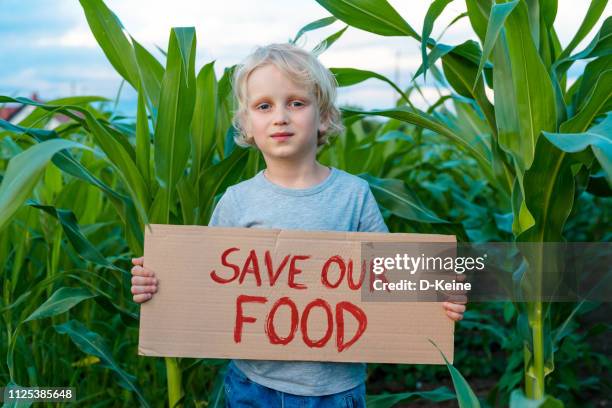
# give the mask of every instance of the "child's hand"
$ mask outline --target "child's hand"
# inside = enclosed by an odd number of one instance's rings
[[[443,307],[445,310],[448,317],[454,321],[458,321],[463,319],[463,315],[466,309],[465,301],[456,301],[454,302],[443,302]]]
[[[134,295],[133,300],[137,303],[142,303],[152,298],[153,294],[157,292],[157,285],[158,281],[153,271],[144,267],[143,265],[144,261],[144,257],[132,258],[132,261],[134,265],[131,270],[133,276],[131,282],[132,283],[131,292]]]

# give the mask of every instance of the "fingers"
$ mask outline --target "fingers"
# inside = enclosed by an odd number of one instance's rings
[[[133,286],[140,285],[157,285],[158,281],[158,279],[154,277],[134,276],[133,276],[131,280],[131,282]]]
[[[142,303],[152,298],[152,294],[148,293],[143,293],[145,294],[137,294],[133,296],[133,298],[134,302],[138,303]]]
[[[463,319],[463,314],[462,314],[447,310],[446,313],[449,318],[455,321],[458,321]]]
[[[144,293],[152,294],[157,292],[157,286],[155,285],[147,285],[143,286],[139,285],[133,285],[131,288],[131,293],[134,294],[146,294]]]
[[[134,302],[138,303],[142,303],[150,300],[157,291],[158,280],[155,276],[154,272],[149,269],[142,266],[143,258],[134,258],[132,261],[134,265],[131,270],[132,275],[131,284],[131,292],[133,295]]]
[[[463,319],[463,315],[467,307],[463,304],[447,302],[443,302],[443,307],[445,310],[448,317],[454,321],[458,321]]]
[[[464,303],[449,302],[443,302],[443,307],[447,310],[448,310],[460,313],[464,313],[466,309],[466,307]]]
[[[155,275],[153,271],[145,267],[138,265],[136,265],[131,268],[131,271],[132,275],[137,276],[154,277]]]

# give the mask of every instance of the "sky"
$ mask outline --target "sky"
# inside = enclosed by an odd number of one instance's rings
[[[107,60],[90,31],[78,0],[0,0],[0,95],[29,96],[35,91],[42,100],[75,95],[100,95],[115,100],[122,80]],[[227,67],[240,62],[255,46],[276,42],[285,42],[294,36],[301,27],[330,14],[314,0],[259,0],[227,0],[212,2],[197,0],[105,0],[106,4],[114,11],[130,34],[161,60],[161,54],[155,47],[166,48],[171,26],[195,26],[197,36],[196,70],[213,59],[218,76]],[[403,87],[408,85],[420,62],[420,45],[413,39],[405,37],[383,37],[350,27],[333,46],[319,57],[327,67],[350,67],[375,71],[388,77]],[[397,95],[387,84],[373,79],[359,85],[340,89],[338,100],[340,104],[357,105],[367,109],[392,106]],[[560,0],[555,27],[563,45],[568,44],[581,22],[590,2],[586,0]],[[389,0],[389,2],[418,33],[421,29],[430,0]],[[445,32],[440,40],[447,44],[458,44],[475,36],[465,17]],[[435,39],[451,20],[465,10],[465,1],[459,0],[450,3],[436,23],[433,33]],[[341,21],[330,26],[307,34],[301,46],[311,49],[323,39],[345,27]],[[135,109],[136,92],[126,85],[121,92],[119,108],[131,115]],[[437,99],[438,91],[429,80],[423,87],[423,97],[418,96],[415,103],[423,108]],[[587,44],[602,22],[602,17],[590,35],[576,50]],[[611,15],[612,5],[607,5],[603,17]]]

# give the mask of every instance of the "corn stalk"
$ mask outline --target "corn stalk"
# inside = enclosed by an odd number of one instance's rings
[[[563,241],[563,226],[573,206],[575,191],[575,175],[582,169],[593,176],[604,173],[609,187],[612,182],[611,115],[612,80],[612,64],[610,58],[612,51],[612,18],[607,18],[588,46],[581,52],[572,55],[574,49],[595,26],[607,4],[606,0],[593,0],[578,30],[569,45],[563,50],[553,26],[557,8],[557,0],[515,0],[511,1],[465,0],[468,18],[481,44],[469,41],[456,45],[443,44],[430,38],[434,22],[451,1],[433,0],[423,23],[423,32],[419,34],[384,0],[363,0],[355,3],[338,0],[316,0],[333,15],[349,25],[380,35],[411,37],[421,43],[423,59],[417,75],[436,69],[434,64],[439,60],[453,97],[467,98],[487,128],[482,134],[467,141],[464,134],[440,120],[431,112],[422,112],[400,101],[397,108],[371,111],[345,110],[346,115],[364,117],[373,115],[393,118],[439,134],[478,165],[491,187],[507,198],[502,208],[512,208],[514,239],[518,242],[538,243]],[[552,340],[548,329],[550,304],[536,300],[521,307],[523,313],[519,320],[524,329],[525,392],[528,398],[542,401],[545,397],[545,376],[553,370]],[[539,250],[525,254],[529,265],[521,279],[531,283],[531,299],[538,299],[543,273],[543,253]],[[572,85],[567,87],[567,70],[576,60],[593,59]],[[336,68],[341,86],[359,82],[343,68]],[[484,154],[475,143],[479,137],[488,141]],[[491,88],[495,96],[492,102],[486,96],[485,87]],[[385,78],[375,72],[361,77]]]

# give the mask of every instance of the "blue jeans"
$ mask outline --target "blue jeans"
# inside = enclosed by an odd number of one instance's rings
[[[365,383],[352,389],[335,394],[320,396],[303,396],[286,393],[265,387],[248,379],[234,364],[230,363],[227,370],[224,381],[226,408],[242,408],[246,407],[263,408],[365,408]]]

